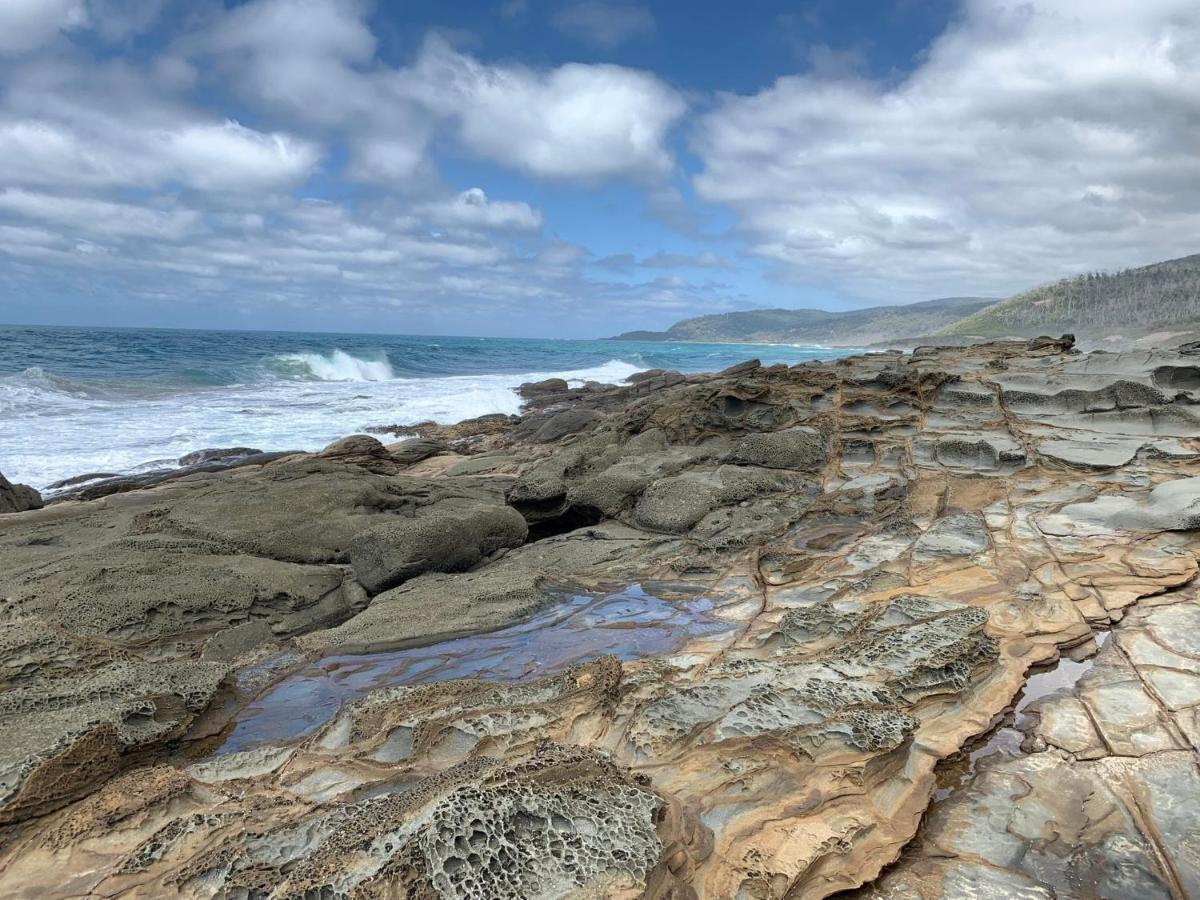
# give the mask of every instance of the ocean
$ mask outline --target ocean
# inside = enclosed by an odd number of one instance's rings
[[[513,388],[523,382],[557,376],[579,384],[587,380],[618,384],[632,373],[654,367],[688,372],[714,371],[756,356],[768,364],[837,356],[847,351],[780,345],[689,344],[602,341],[147,329],[0,326],[0,471],[10,480],[43,489],[58,480],[92,472],[124,474],[171,466],[185,453],[211,447],[249,446],[265,450],[317,450],[341,436],[380,426],[408,425],[431,420],[447,423],[490,413],[517,413],[521,402]]]

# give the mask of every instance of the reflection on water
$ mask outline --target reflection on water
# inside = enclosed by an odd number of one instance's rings
[[[670,602],[648,593],[638,584],[616,593],[568,595],[531,619],[496,631],[448,640],[427,646],[372,654],[331,656],[322,658],[283,679],[240,712],[218,753],[238,752],[259,744],[293,740],[312,732],[331,719],[343,704],[379,687],[467,678],[513,681],[549,674],[608,653],[623,660],[674,652],[692,639],[729,632],[731,625],[712,616],[713,602],[700,596]]]
[[[938,768],[938,787],[933,796],[934,803],[943,800],[968,783],[975,774],[980,760],[998,753],[1013,756],[1021,753],[1021,746],[1032,723],[1026,710],[1032,703],[1059,692],[1065,692],[1074,687],[1086,673],[1092,669],[1100,652],[1105,646],[1110,636],[1109,631],[1095,633],[1095,649],[1084,658],[1077,660],[1064,655],[1055,663],[1043,669],[1034,671],[1027,679],[1014,707],[995,728],[954,757],[947,760]]]

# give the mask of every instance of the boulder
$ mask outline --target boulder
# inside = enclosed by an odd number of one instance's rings
[[[731,461],[738,463],[776,469],[793,469],[811,472],[820,471],[825,465],[828,458],[827,440],[819,431],[809,427],[797,427],[780,431],[749,434],[739,439],[731,456]]]
[[[751,359],[728,367],[717,374],[727,377],[745,375],[760,369],[762,365],[760,359]]]
[[[345,464],[358,466],[376,474],[391,475],[399,471],[399,463],[379,440],[369,435],[358,434],[343,438],[330,444],[319,453],[318,457]]]
[[[537,443],[552,443],[568,435],[585,430],[599,418],[598,414],[588,409],[569,409],[552,415],[544,420],[531,419],[530,423],[539,425],[531,436],[531,440]],[[517,429],[518,435],[523,433],[524,421]]]
[[[449,445],[444,441],[433,438],[414,438],[390,445],[387,449],[394,460],[405,465],[413,464],[433,456],[449,452]]]
[[[21,512],[41,508],[43,504],[40,493],[33,488],[22,484],[12,484],[0,472],[0,514]]]
[[[358,582],[372,594],[391,588],[414,576],[427,572],[458,572],[467,570],[484,558],[500,549],[521,546],[528,536],[528,527],[524,518],[512,507],[494,505],[447,512],[434,512],[411,518],[401,518],[360,533],[350,544],[349,557]]]
[[[181,466],[192,466],[212,462],[226,462],[251,456],[262,454],[263,450],[246,447],[234,447],[232,448],[214,448],[198,450],[181,456],[178,461]]]
[[[637,503],[634,514],[636,524],[651,531],[671,533],[686,532],[716,509],[763,495],[794,489],[798,486],[793,478],[761,468],[724,466],[715,471],[686,473],[675,477],[660,479],[644,491]]]
[[[517,389],[518,394],[526,400],[530,400],[548,395],[563,393],[569,389],[569,385],[567,381],[561,378],[550,378],[539,381],[521,384]]]

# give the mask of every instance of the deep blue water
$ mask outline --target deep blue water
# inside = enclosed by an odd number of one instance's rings
[[[58,479],[93,471],[124,472],[167,464],[188,451],[210,447],[246,445],[267,449],[317,449],[338,437],[378,425],[409,424],[427,420],[449,422],[493,412],[516,413],[521,402],[512,389],[523,381],[552,376],[617,383],[637,370],[664,368],[689,372],[717,370],[749,358],[788,363],[835,355],[840,351],[784,346],[300,333],[0,326],[0,473],[40,488]]]

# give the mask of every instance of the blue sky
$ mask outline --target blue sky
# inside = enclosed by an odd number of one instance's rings
[[[906,0],[726,3],[619,0],[522,0],[380,3],[363,0],[251,0],[235,3],[158,0],[5,0],[0,10],[0,321],[590,337],[636,328],[662,328],[685,316],[756,307],[848,308],[968,294],[1000,297],[1051,278],[1190,254],[1200,217],[1200,11],[1192,0]]]

